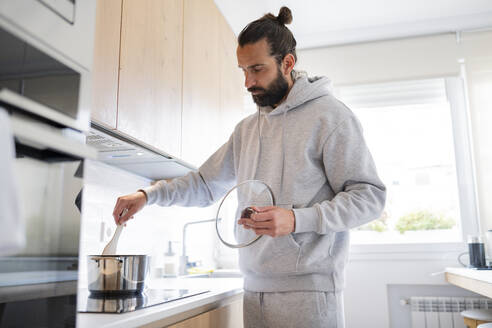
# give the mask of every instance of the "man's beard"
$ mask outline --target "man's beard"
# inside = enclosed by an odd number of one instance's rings
[[[278,104],[284,97],[287,93],[288,89],[288,84],[286,80],[281,73],[280,68],[277,71],[277,76],[275,80],[271,82],[269,86],[265,89],[260,87],[254,87],[248,88],[248,92],[261,91],[262,93],[256,95],[252,95],[253,101],[258,105],[262,107],[267,106],[273,106]]]

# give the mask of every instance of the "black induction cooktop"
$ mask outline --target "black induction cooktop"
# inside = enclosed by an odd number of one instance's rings
[[[171,289],[170,289],[147,289],[140,294],[126,295],[114,295],[92,294],[87,290],[79,290],[77,297],[77,312],[96,313],[125,313],[181,299],[201,294],[208,292],[208,290]]]

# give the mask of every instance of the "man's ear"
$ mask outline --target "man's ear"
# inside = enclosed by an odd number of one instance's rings
[[[289,53],[283,58],[282,63],[282,73],[285,75],[290,75],[290,74],[294,67],[295,63],[295,59],[293,55]]]

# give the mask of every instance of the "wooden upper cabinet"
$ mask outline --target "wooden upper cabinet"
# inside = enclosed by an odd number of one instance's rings
[[[244,74],[237,68],[236,49],[236,37],[212,0],[98,0],[94,68],[93,75],[94,83],[92,120],[111,128],[116,129],[132,137],[197,166],[201,164],[228,139],[235,125],[245,116],[243,103],[244,97]]]
[[[227,139],[233,131],[236,124],[249,114],[244,111],[244,99],[246,92],[244,85],[244,75],[242,71],[238,66],[236,51],[237,49],[237,38],[228,24],[224,17],[220,14],[219,21],[219,47],[221,51],[220,56],[219,78],[220,84],[220,122],[221,126],[220,133],[220,139]]]
[[[119,62],[120,40],[120,33],[122,0],[97,0],[96,29],[94,51],[94,59],[92,75],[93,81],[93,87],[92,94],[93,98],[91,116],[93,120],[115,130],[116,126],[118,89],[118,74]]]
[[[183,120],[182,159],[199,167],[225,140],[220,140],[219,136],[220,122],[220,98],[219,63],[220,59],[219,30],[219,21],[220,13],[212,0],[184,0],[184,37],[183,68],[183,109],[182,116]]]
[[[181,156],[181,130],[183,27],[183,4],[181,0],[123,0],[121,34],[119,89],[119,96],[117,126],[118,130],[177,157]]]

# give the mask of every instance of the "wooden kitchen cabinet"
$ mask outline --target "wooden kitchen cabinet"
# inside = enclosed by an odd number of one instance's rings
[[[121,31],[121,40],[117,129],[122,132],[177,157],[181,156],[181,119],[183,32],[183,5],[181,0],[123,0]]]
[[[118,89],[119,54],[120,50],[120,36],[121,20],[122,0],[97,0],[96,27],[94,50],[94,58],[92,74],[92,95],[93,99],[92,104],[91,118],[96,122],[112,129],[116,129]]]
[[[183,160],[197,166],[203,163],[219,146],[218,129],[220,129],[220,84],[218,71],[220,62],[219,35],[219,12],[212,0],[184,0],[183,89],[183,106],[182,117],[183,121],[182,156]]]
[[[237,38],[223,16],[219,14],[219,49],[221,50],[219,66],[220,114],[219,112],[220,120],[219,139],[222,143],[226,141],[234,130],[236,124],[251,113],[245,112],[244,96],[251,97],[244,86],[244,75],[242,71],[238,66],[236,53],[237,45]]]
[[[180,322],[168,327],[175,328],[243,328],[243,315],[242,300],[241,300],[213,310],[204,313],[189,319]]]
[[[212,0],[184,0],[184,7],[183,98],[183,120],[182,159],[195,165],[199,166],[228,139],[234,128],[241,118],[241,113],[243,105],[243,76],[237,66],[236,51],[236,37],[220,12]]]
[[[94,82],[92,120],[100,124],[123,133],[197,166],[201,164],[228,139],[235,125],[246,115],[243,108],[244,90],[242,72],[237,68],[236,49],[236,37],[212,0],[98,0],[97,7],[96,42],[93,75]]]

